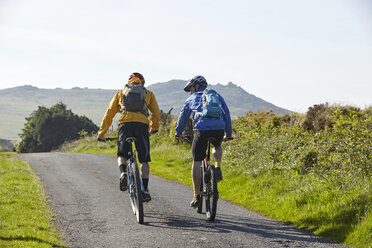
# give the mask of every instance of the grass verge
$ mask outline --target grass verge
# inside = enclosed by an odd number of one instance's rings
[[[23,161],[15,159],[16,153],[0,153],[0,174],[1,178],[0,183],[0,247],[67,247],[53,224],[53,215],[47,203],[45,192],[40,181],[28,164]]]

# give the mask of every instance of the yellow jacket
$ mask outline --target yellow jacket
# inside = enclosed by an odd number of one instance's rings
[[[156,99],[154,93],[146,89],[146,104],[151,113],[149,120],[144,114],[137,112],[128,112],[126,111],[122,113],[118,121],[119,124],[130,122],[140,122],[149,125],[152,131],[159,129],[160,110]],[[98,132],[98,137],[104,137],[104,136],[108,130],[112,123],[112,121],[116,114],[121,110],[123,106],[122,101],[123,90],[119,90],[116,94],[112,99],[109,105],[101,124],[100,128]]]

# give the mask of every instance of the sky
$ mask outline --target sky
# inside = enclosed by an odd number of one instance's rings
[[[210,84],[225,84],[232,82],[252,94],[278,106],[294,111],[305,112],[313,105],[327,102],[333,104],[346,104],[364,108],[372,105],[372,0],[258,0],[183,0],[138,0],[134,1],[120,0],[53,0],[0,0],[0,89],[26,85],[32,85],[41,88],[66,88],[81,87],[111,89],[121,89],[132,72],[141,72],[149,85],[174,79],[188,80],[195,75],[203,75]]]

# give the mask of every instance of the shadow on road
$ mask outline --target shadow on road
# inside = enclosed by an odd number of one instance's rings
[[[146,213],[145,220],[146,220],[145,225],[161,228],[169,228],[173,229],[176,228],[185,231],[189,231],[206,233],[233,233],[231,232],[246,234],[253,234],[267,238],[274,239],[273,242],[278,238],[277,242],[294,241],[312,242],[323,243],[331,243],[333,242],[319,238],[308,232],[296,229],[283,223],[270,220],[245,218],[227,214],[219,214],[215,221],[212,222],[205,219],[205,214],[196,214],[196,217],[182,216],[174,214],[167,215],[150,211]]]
[[[4,237],[0,236],[0,240],[9,241],[18,241],[22,242],[23,245],[27,245],[28,244],[24,242],[36,242],[40,244],[44,244],[48,245],[52,247],[63,248],[68,248],[65,246],[61,246],[57,244],[46,241],[45,240],[34,237],[24,236],[6,237]]]

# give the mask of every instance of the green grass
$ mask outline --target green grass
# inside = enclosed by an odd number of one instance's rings
[[[372,214],[368,208],[368,204],[372,201],[371,195],[361,195],[358,188],[348,192],[347,194],[334,188],[328,190],[324,187],[323,182],[313,175],[306,178],[300,177],[296,179],[285,174],[276,175],[272,175],[265,173],[258,177],[254,177],[245,175],[230,175],[225,173],[225,180],[218,186],[222,197],[237,203],[243,206],[264,214],[268,215],[276,219],[290,223],[298,227],[311,231],[316,234],[338,242],[353,245],[353,247],[366,247],[371,246],[371,220]]]
[[[170,144],[165,143],[155,147],[151,149],[151,155],[152,161],[150,165],[151,172],[159,176],[172,180],[177,181],[188,186],[192,187],[192,181],[190,176],[191,170],[192,160],[190,156],[190,149],[186,146],[181,147]]]
[[[85,153],[103,154],[110,155],[115,155],[117,151],[117,145],[115,141],[105,142],[105,143],[97,141],[95,136],[88,136],[90,137],[83,138],[73,142],[68,143],[61,147],[58,151],[63,152]]]
[[[53,224],[54,217],[47,203],[46,196],[40,181],[30,167],[23,161],[15,159],[15,153],[0,153],[0,247],[67,247]]]

